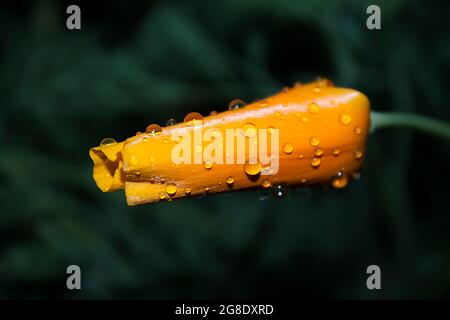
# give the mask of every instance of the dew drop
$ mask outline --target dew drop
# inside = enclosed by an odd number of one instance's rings
[[[267,107],[268,105],[267,101],[263,100],[265,101],[260,102],[259,105],[261,107]]]
[[[228,185],[232,185],[235,181],[234,177],[230,176],[229,176],[226,178],[226,182]]]
[[[176,124],[176,120],[172,118],[170,119],[166,122],[166,126],[171,126]]]
[[[213,165],[212,161],[205,161],[203,165],[206,170],[210,170],[213,166]]]
[[[359,127],[355,127],[354,130],[354,132],[358,135],[360,135],[362,131],[363,130]]]
[[[245,102],[239,99],[233,99],[229,104],[229,110],[233,110],[241,108],[245,106],[246,104]]]
[[[309,121],[309,117],[305,116],[303,116],[302,115],[301,120],[303,123],[308,123]]]
[[[276,184],[272,189],[272,193],[274,197],[280,199],[285,197],[288,193],[288,189],[286,185],[284,184]]]
[[[293,152],[294,148],[292,144],[288,143],[286,143],[285,145],[284,143],[283,150],[286,154],[291,154]]]
[[[355,150],[354,153],[355,158],[357,159],[361,159],[363,154],[361,150]]]
[[[320,164],[321,162],[320,158],[314,157],[313,157],[310,162],[310,163],[313,168],[317,168]]]
[[[190,186],[186,186],[185,188],[185,192],[186,194],[190,194],[192,192],[192,188]]]
[[[348,113],[344,113],[340,114],[339,118],[340,122],[344,125],[349,125],[351,123],[352,119],[350,114]]]
[[[196,120],[197,121],[203,120],[203,116],[200,113],[196,112],[191,112],[187,114],[184,119],[184,122],[187,122],[194,121],[194,125]]]
[[[269,188],[271,185],[270,181],[266,179],[262,182],[262,187],[265,188]]]
[[[167,194],[172,195],[174,195],[177,191],[177,186],[175,185],[176,184],[170,183],[166,185],[166,190]]]
[[[334,156],[338,156],[340,154],[340,150],[336,147],[332,149],[332,152]]]
[[[316,148],[315,151],[315,155],[319,157],[323,155],[324,151],[324,150],[320,148]]]
[[[217,115],[218,112],[213,110],[213,111],[210,112],[210,116],[214,116]]]
[[[348,184],[349,179],[347,174],[342,170],[341,170],[334,176],[331,182],[331,184],[333,187],[338,189],[343,188]]]
[[[319,145],[320,143],[320,139],[316,137],[312,137],[311,136],[310,141],[311,146],[315,147]]]
[[[253,176],[257,175],[261,172],[262,166],[260,163],[252,164],[251,164],[247,162],[244,166],[244,171],[249,175]]]
[[[242,128],[246,137],[252,137],[256,136],[257,132],[257,129],[255,125],[251,123],[245,123]]]
[[[162,132],[162,128],[157,124],[151,124],[146,128],[145,132],[148,133],[153,134],[157,134]]]
[[[162,200],[166,198],[166,194],[162,193],[160,193],[159,196],[160,199]]]
[[[112,145],[118,143],[112,138],[107,138],[103,139],[100,143],[101,146],[107,146]]]
[[[310,103],[308,106],[308,111],[313,114],[315,114],[319,112],[320,108],[320,106],[316,103]]]

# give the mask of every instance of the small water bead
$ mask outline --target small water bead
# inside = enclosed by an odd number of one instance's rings
[[[185,188],[185,192],[186,194],[190,194],[192,192],[192,188],[190,186],[186,186]]]
[[[101,147],[102,146],[107,146],[112,145],[117,143],[115,139],[111,138],[106,138],[104,139],[100,142]]]
[[[188,122],[193,121],[195,125],[195,121],[199,121],[203,120],[203,116],[200,113],[196,112],[191,112],[187,114],[184,119],[184,122]]]
[[[205,161],[203,165],[206,170],[210,170],[213,166],[213,162],[211,161]]]
[[[311,136],[310,141],[311,146],[315,147],[319,145],[320,143],[320,139],[316,137],[312,137]]]
[[[315,155],[319,157],[323,155],[324,154],[324,150],[320,148],[316,148],[315,153]]]
[[[360,135],[362,133],[362,129],[360,127],[356,127],[355,126],[354,131],[357,135]]]
[[[269,188],[271,185],[270,181],[266,179],[262,182],[262,187],[265,188]]]
[[[246,104],[245,102],[239,99],[233,99],[229,104],[229,110],[233,110],[241,108],[245,106]]]
[[[176,194],[177,190],[177,186],[175,184],[171,183],[170,183],[166,185],[166,190],[167,194],[172,195]]]
[[[159,196],[160,199],[162,200],[166,198],[166,194],[164,193],[160,193]]]
[[[272,193],[275,198],[284,198],[288,193],[288,189],[286,185],[284,184],[276,184],[272,189]]]
[[[359,160],[360,159],[361,159],[363,154],[361,150],[355,150],[354,153],[355,158]]]
[[[213,110],[213,111],[210,112],[210,116],[214,116],[217,115],[218,112]]]
[[[259,105],[261,107],[267,107],[268,106],[268,102],[264,100],[265,101],[260,102]]]
[[[311,166],[314,168],[320,167],[319,166],[321,162],[320,158],[314,157],[313,157],[310,162]]]
[[[255,125],[251,123],[245,123],[242,128],[246,137],[252,137],[256,136],[257,132],[257,129]]]
[[[315,87],[313,90],[314,93],[320,93],[321,91],[320,87]]]
[[[145,132],[147,133],[154,134],[158,134],[162,132],[162,128],[157,124],[151,124],[146,128]]]
[[[294,148],[292,144],[288,143],[286,143],[285,145],[284,143],[283,150],[286,154],[291,154],[293,152]]]
[[[331,182],[331,184],[333,187],[338,189],[343,188],[347,185],[349,180],[348,175],[344,172],[346,171],[341,170],[334,176]]]
[[[262,166],[260,163],[251,164],[247,162],[244,166],[244,171],[249,175],[253,176],[257,175],[261,172]]]
[[[299,159],[303,159],[304,157],[303,153],[302,155],[301,153],[298,157]]]
[[[319,112],[320,108],[320,106],[316,103],[310,103],[308,106],[308,111],[313,114],[315,114]]]
[[[171,126],[176,124],[176,120],[171,118],[172,119],[170,119],[166,122],[166,126]]]
[[[229,176],[226,178],[226,182],[228,185],[232,185],[235,181],[234,177],[230,176]]]
[[[339,121],[344,125],[349,125],[351,123],[352,119],[350,114],[348,113],[341,113],[339,117]]]
[[[302,123],[308,123],[309,121],[309,117],[305,116],[303,116],[300,118]]]
[[[334,156],[338,156],[340,154],[340,150],[336,147],[332,149],[332,152]]]
[[[273,127],[269,127],[268,126],[267,131],[269,134],[273,134],[274,133],[276,129]]]

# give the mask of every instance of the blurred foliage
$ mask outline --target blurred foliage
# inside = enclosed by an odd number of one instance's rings
[[[151,123],[164,123],[170,118],[181,120],[188,111],[224,111],[229,100],[238,97],[248,101],[268,95],[295,81],[309,81],[323,75],[332,79],[336,85],[359,89],[370,97],[374,109],[415,112],[449,121],[450,48],[449,1],[376,1],[382,11],[382,31],[369,31],[366,27],[366,8],[372,1],[229,0],[225,1],[112,1],[105,3],[81,1],[82,31],[68,31],[65,26],[67,2],[51,0],[0,3],[0,298],[216,298],[281,297],[370,298],[425,298],[450,296],[450,256],[449,143],[422,134],[392,129],[372,135],[362,178],[343,190],[312,189],[310,193],[292,191],[286,198],[260,201],[257,191],[240,192],[138,207],[127,207],[122,193],[103,194],[94,185],[88,150],[106,136],[122,140]],[[66,267],[72,263],[81,266],[83,291],[73,292],[65,289]],[[371,264],[381,265],[383,290],[375,292],[366,290],[366,267]]]

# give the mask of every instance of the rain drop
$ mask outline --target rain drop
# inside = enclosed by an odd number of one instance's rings
[[[262,187],[266,189],[267,187],[268,189],[271,185],[270,181],[266,179],[262,182]]]
[[[244,168],[245,172],[249,175],[253,176],[257,175],[261,172],[262,166],[260,163],[252,164],[248,163],[245,163]]]
[[[363,130],[359,127],[355,127],[354,130],[354,132],[358,135],[360,135],[362,131]]]
[[[166,185],[166,190],[167,194],[172,195],[174,195],[177,191],[177,186],[175,185],[176,184],[170,183]]]
[[[334,176],[331,182],[331,184],[333,187],[338,189],[343,188],[348,184],[349,179],[347,174],[342,170],[341,170]]]
[[[232,185],[235,181],[234,177],[230,176],[229,176],[226,178],[226,182],[228,185]]]
[[[206,170],[210,170],[213,166],[213,162],[211,161],[205,161],[203,165]]]
[[[356,159],[361,159],[363,154],[361,150],[355,150],[354,155]]]
[[[288,143],[286,143],[283,147],[283,151],[287,154],[291,154],[293,152],[294,148],[292,144]]]
[[[101,146],[107,146],[112,145],[118,143],[112,138],[107,138],[103,139],[100,143]]]
[[[319,166],[321,162],[320,158],[314,157],[313,157],[310,162],[311,166],[314,168],[320,167]]]
[[[338,156],[340,154],[340,150],[336,147],[332,149],[332,152],[334,156]]]
[[[166,126],[171,126],[176,124],[176,120],[171,118],[172,119],[170,119],[166,122]]]
[[[252,137],[256,136],[257,132],[257,129],[255,125],[251,123],[245,123],[242,128],[245,136],[248,137]]]
[[[200,113],[196,112],[191,112],[186,115],[184,119],[184,122],[187,122],[194,121],[194,125],[196,120],[197,121],[199,121],[203,119],[203,117]]]
[[[316,103],[310,103],[308,106],[308,111],[313,114],[315,114],[319,112],[320,108],[320,106]]]
[[[320,143],[320,142],[319,138],[315,137],[311,137],[310,140],[310,142],[311,146],[315,147],[319,145]]]
[[[340,122],[344,125],[349,125],[351,123],[352,119],[350,114],[348,113],[342,113],[339,117]]]
[[[153,134],[157,134],[162,132],[162,128],[157,124],[152,124],[148,126],[145,131],[147,133]]]
[[[288,193],[288,189],[286,185],[284,184],[276,184],[272,189],[272,193],[275,198],[279,198],[280,199],[285,197]]]
[[[323,155],[324,151],[324,150],[320,148],[316,148],[315,153],[315,155],[319,157]]]
[[[233,99],[229,104],[229,110],[233,110],[241,108],[245,106],[246,104],[245,102],[239,99]]]

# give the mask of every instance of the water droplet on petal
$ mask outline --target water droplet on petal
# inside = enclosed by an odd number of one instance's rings
[[[203,165],[206,170],[210,170],[213,166],[213,162],[211,161],[205,161]]]
[[[103,139],[100,143],[101,146],[107,146],[112,145],[118,143],[112,138],[107,138]]]
[[[170,119],[166,122],[166,126],[171,126],[176,124],[176,120],[171,118],[172,119]]]
[[[210,117],[211,116],[217,115],[218,112],[216,111],[211,111],[210,113]]]
[[[319,112],[320,108],[320,106],[316,103],[310,103],[308,106],[308,111],[313,114],[315,114]]]
[[[361,150],[355,150],[354,155],[356,159],[361,159],[363,154]]]
[[[244,168],[245,172],[249,175],[253,176],[257,175],[261,172],[262,166],[260,163],[251,164],[247,162],[246,164],[245,162]]]
[[[255,125],[251,123],[245,123],[242,128],[245,136],[248,137],[252,137],[256,136],[257,132],[257,129]]]
[[[286,143],[285,145],[284,143],[283,150],[286,154],[291,154],[293,152],[294,148],[292,144],[288,143]]]
[[[317,168],[320,164],[321,162],[320,158],[314,157],[313,157],[310,162],[310,163],[313,168]]]
[[[305,116],[302,116],[301,119],[302,123],[308,123],[309,121],[309,117]]]
[[[186,194],[190,194],[192,190],[193,189],[189,186],[186,186],[185,188],[185,192]]]
[[[354,130],[354,132],[358,135],[360,135],[362,131],[363,130],[359,127],[355,127]]]
[[[270,181],[266,179],[262,182],[262,187],[265,188],[269,188],[271,185]]]
[[[288,189],[286,185],[284,184],[276,184],[272,189],[272,193],[275,198],[279,198],[280,199],[285,197],[288,193]]]
[[[166,190],[167,194],[172,195],[174,195],[177,191],[177,186],[175,185],[176,184],[170,183],[166,185]]]
[[[195,121],[198,121],[203,120],[203,116],[200,113],[196,112],[191,112],[187,114],[184,119],[184,122],[188,122],[193,121],[195,125]]]
[[[151,134],[158,134],[162,132],[162,128],[157,124],[153,124],[149,125],[146,129],[145,132]]]
[[[324,150],[320,148],[316,148],[315,153],[315,155],[319,157],[323,155],[324,151]]]
[[[336,147],[332,149],[332,152],[334,156],[338,156],[340,154],[340,150]]]
[[[310,141],[311,146],[315,147],[319,145],[320,143],[320,139],[316,137],[312,137],[311,136]]]
[[[352,119],[350,114],[348,113],[344,113],[340,114],[339,118],[340,122],[344,125],[349,125],[351,123]]]
[[[343,188],[347,185],[349,180],[348,175],[344,172],[346,171],[341,170],[334,176],[331,182],[331,184],[333,187],[338,189]]]
[[[160,199],[162,200],[166,198],[166,194],[162,193],[160,193],[159,196]]]
[[[234,177],[230,176],[229,175],[226,179],[226,183],[229,185],[232,185],[233,184],[235,180]]]
[[[245,102],[239,99],[233,99],[229,104],[229,110],[233,110],[241,108],[245,106],[246,104]]]

